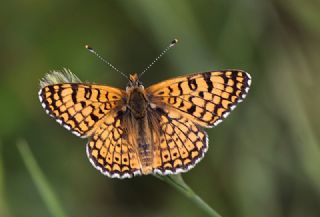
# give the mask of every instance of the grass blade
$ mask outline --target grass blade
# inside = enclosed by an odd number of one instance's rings
[[[216,217],[223,217],[212,208],[195,193],[184,181],[181,175],[180,174],[178,175],[173,175],[165,176],[155,175],[157,178],[167,183],[173,187],[181,193],[188,198],[199,207],[206,212],[209,216]]]
[[[5,187],[4,174],[4,170],[3,159],[1,154],[3,153],[2,148],[3,148],[1,140],[0,142],[0,216],[12,216],[8,214],[10,213],[9,212],[8,207],[5,198]]]
[[[23,140],[18,142],[17,146],[25,165],[26,165],[27,169],[31,176],[34,183],[47,207],[49,211],[53,217],[66,217],[66,215],[62,208],[62,207],[54,193],[36,161],[26,141]]]

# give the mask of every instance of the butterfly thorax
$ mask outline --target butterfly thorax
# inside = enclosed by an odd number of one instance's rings
[[[136,74],[130,75],[129,83],[126,89],[127,95],[127,107],[129,111],[129,115],[126,117],[130,120],[127,120],[128,126],[127,126],[129,137],[131,137],[131,142],[135,147],[138,154],[143,174],[148,174],[152,172],[153,150],[153,146],[150,135],[152,134],[151,130],[152,128],[148,120],[147,113],[148,101],[146,97],[144,88],[141,83],[140,83]]]
[[[127,100],[127,106],[135,118],[138,119],[144,118],[146,114],[147,104],[147,100],[145,94],[144,88],[138,79],[137,74],[132,74],[134,75],[130,75],[130,78],[129,83],[126,89],[128,97]]]

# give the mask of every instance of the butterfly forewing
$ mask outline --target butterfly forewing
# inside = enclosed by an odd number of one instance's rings
[[[224,71],[216,71],[192,74],[192,75],[178,77],[153,85],[146,89],[146,92],[149,97],[151,102],[158,106],[170,108],[174,111],[179,112],[189,120],[203,127],[211,127],[216,125],[222,121],[236,105],[244,99],[249,89],[251,78],[246,72],[238,70],[226,70]]]
[[[119,89],[106,86],[74,83],[65,83],[63,84],[54,84],[43,87],[39,92],[39,98],[44,108],[48,114],[56,119],[58,123],[62,124],[66,128],[75,134],[82,137],[89,137],[91,134],[99,124],[102,119],[111,111],[121,106],[123,97],[125,96],[125,92]]]

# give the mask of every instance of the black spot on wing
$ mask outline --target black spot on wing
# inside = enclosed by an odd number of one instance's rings
[[[196,90],[198,86],[195,79],[189,79],[188,81],[188,85],[191,90]]]
[[[78,90],[78,86],[74,84],[71,84],[72,90],[72,95],[71,93],[72,100],[75,104],[77,101],[76,95],[77,95]]]
[[[213,86],[212,82],[210,78],[211,78],[211,74],[209,71],[208,73],[204,73],[203,76],[206,83],[208,87],[208,92],[212,92],[213,88]]]
[[[97,122],[99,119],[96,115],[91,113],[90,116],[90,117],[93,121]]]
[[[196,107],[197,106],[193,105],[186,111],[190,114],[194,114],[192,113],[195,112],[196,108]]]
[[[178,88],[180,92],[178,93],[181,94],[183,93],[183,90],[181,86],[182,82],[179,82],[178,84]]]
[[[85,88],[85,95],[84,95],[86,99],[90,99],[91,98],[92,92],[91,88]]]
[[[204,96],[204,92],[203,91],[199,91],[199,97],[203,98]]]

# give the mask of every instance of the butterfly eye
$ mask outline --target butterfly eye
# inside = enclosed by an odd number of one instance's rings
[[[144,88],[144,87],[140,81],[138,81],[138,87],[143,88]]]

